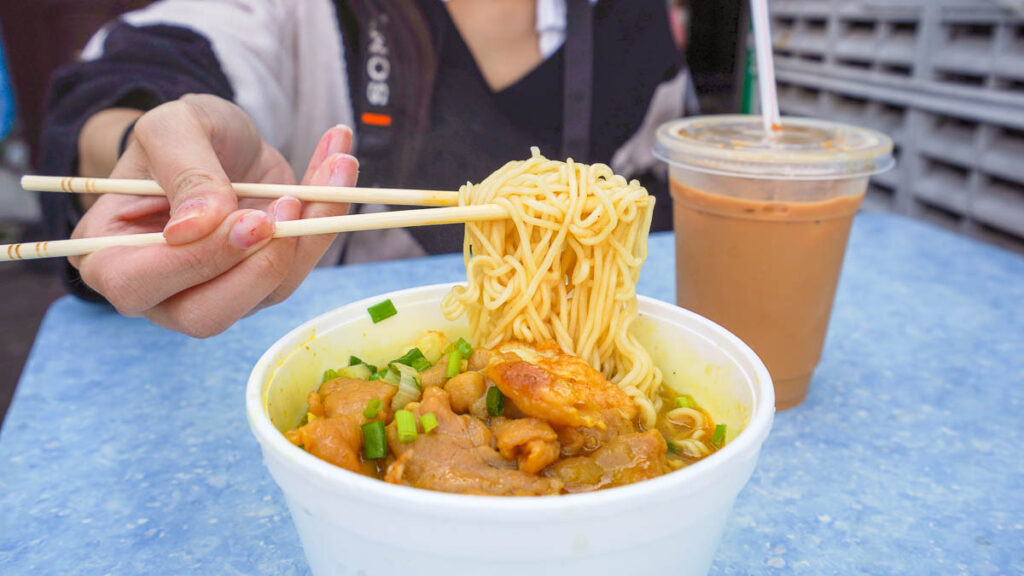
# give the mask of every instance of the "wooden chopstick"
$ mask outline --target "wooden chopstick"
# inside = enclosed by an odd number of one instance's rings
[[[289,195],[304,201],[351,203],[371,203],[420,206],[454,206],[458,205],[457,192],[430,190],[345,187],[285,185],[249,183],[232,183],[238,197],[274,199]],[[101,194],[105,193],[146,196],[166,196],[165,191],[153,180],[39,176],[35,175],[22,176],[21,185],[25,190],[85,194]]]
[[[509,217],[506,208],[492,204],[474,206],[431,208],[426,209],[336,216],[279,222],[275,224],[274,238],[291,237],[375,229],[421,226],[503,219]],[[0,245],[0,262],[9,261],[85,255],[107,247],[122,246],[143,246],[166,243],[162,233],[112,236],[15,244]]]

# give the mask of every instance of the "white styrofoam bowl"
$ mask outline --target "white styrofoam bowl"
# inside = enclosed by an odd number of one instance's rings
[[[666,382],[681,392],[691,393],[719,421],[729,425],[728,445],[700,462],[664,476],[628,486],[586,494],[523,498],[453,495],[389,484],[335,467],[290,444],[280,432],[294,426],[305,412],[305,394],[318,386],[324,369],[344,365],[352,353],[372,363],[392,358],[426,329],[443,329],[451,338],[466,334],[465,321],[445,321],[438,304],[451,287],[450,283],[403,290],[355,302],[324,314],[291,331],[272,346],[255,365],[247,386],[247,415],[252,430],[262,448],[265,463],[284,495],[314,576],[353,575],[514,575],[705,575],[736,496],[749,479],[774,416],[773,386],[768,371],[751,349],[719,325],[679,307],[641,296],[634,331],[664,372]],[[390,297],[399,314],[378,324],[371,323],[365,308]]]

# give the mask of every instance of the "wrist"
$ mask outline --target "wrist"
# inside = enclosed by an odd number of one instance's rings
[[[143,112],[136,109],[114,108],[101,111],[90,117],[83,126],[79,134],[77,175],[89,177],[108,177],[113,170],[123,152],[122,146],[126,147],[132,136],[132,128]],[[73,202],[81,214],[89,209],[96,199],[96,195],[75,195]]]
[[[78,141],[78,175],[90,177],[106,177],[110,175],[120,156],[120,140],[128,133],[125,145],[130,142],[131,133],[126,129],[144,113],[140,110],[123,108],[112,108],[96,113],[87,120],[80,131]]]

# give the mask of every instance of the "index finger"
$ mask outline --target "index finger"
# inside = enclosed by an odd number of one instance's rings
[[[153,177],[167,193],[171,217],[163,232],[167,242],[173,245],[190,243],[206,236],[213,232],[228,214],[237,209],[237,199],[212,143],[210,135],[187,103],[176,101],[164,105],[141,117],[134,128],[136,140],[144,150]]]

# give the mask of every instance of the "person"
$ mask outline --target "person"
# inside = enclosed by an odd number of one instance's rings
[[[289,196],[270,202],[235,198],[229,182],[294,183],[301,170],[303,184],[355,186],[392,187],[453,190],[468,181],[479,181],[509,160],[526,157],[533,145],[549,156],[610,164],[617,172],[642,181],[660,200],[654,228],[668,228],[671,220],[665,182],[650,151],[656,126],[696,105],[679,47],[673,39],[666,0],[304,0],[235,0],[213,1],[163,0],[106,25],[85,47],[81,60],[60,70],[53,79],[41,142],[41,167],[46,174],[155,179],[167,192],[166,199],[106,195],[90,202],[54,195],[43,202],[49,218],[74,238],[162,231],[168,245],[107,249],[68,261],[67,279],[74,294],[110,302],[121,314],[146,317],[164,327],[200,337],[217,334],[248,313],[286,298],[315,266],[461,250],[461,231],[450,226],[273,240],[274,222],[343,214],[351,207],[341,204],[305,203]],[[384,210],[398,207],[358,206],[352,210]]]

